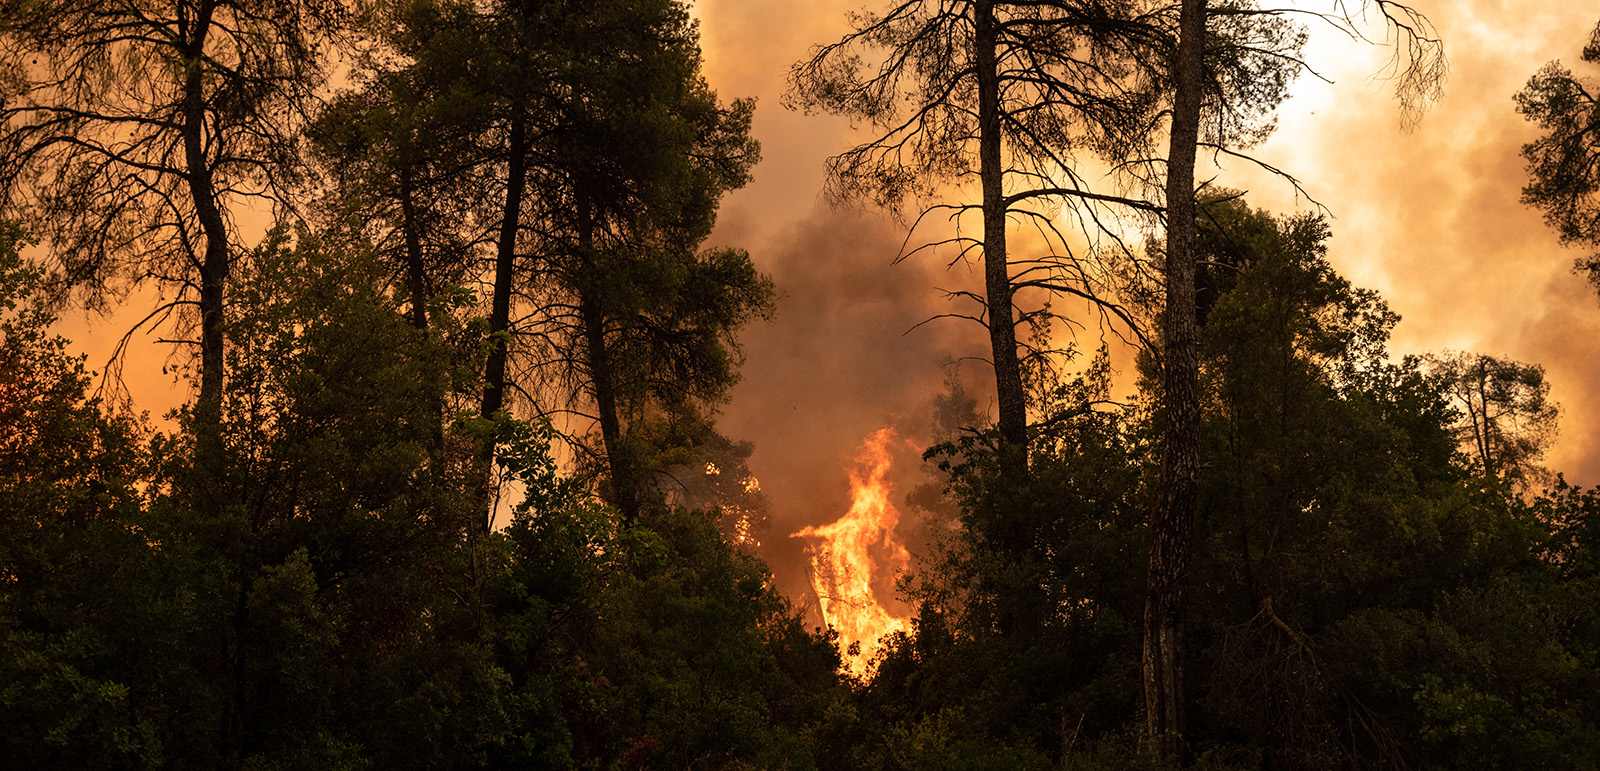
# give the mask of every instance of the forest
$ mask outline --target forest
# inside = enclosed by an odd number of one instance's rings
[[[1566,417],[1543,365],[1474,350],[1398,351],[1390,301],[1341,274],[1329,254],[1342,226],[1299,177],[1257,156],[1298,82],[1321,77],[1308,40],[1330,33],[1382,51],[1396,121],[1426,122],[1449,73],[1437,3],[1333,0],[870,0],[789,64],[779,105],[718,94],[702,46],[702,1],[644,0],[0,0],[0,767],[22,769],[1075,769],[1600,769],[1600,489],[1573,483],[1547,460]],[[724,202],[761,175],[763,111],[849,123],[853,143],[829,147],[819,200],[892,222],[900,250],[871,258],[962,267],[936,323],[977,330],[983,356],[926,398],[934,407],[918,485],[883,498],[911,537],[888,575],[906,617],[864,634],[841,619],[864,608],[820,588],[807,600],[779,584],[763,543],[781,540],[751,466],[758,446],[718,424],[740,381],[748,334],[784,311],[787,287],[717,227]],[[1548,225],[1552,246],[1600,248],[1600,78],[1600,25],[1556,43],[1502,110],[1535,131],[1508,186]],[[1287,184],[1305,207],[1274,213],[1211,172],[1224,158]],[[171,414],[150,416],[124,371],[152,359],[187,397]],[[86,312],[113,319],[114,356],[94,361],[63,335],[63,321]],[[1571,265],[1597,318],[1600,255]],[[827,578],[839,586],[856,567],[836,559]],[[1581,50],[1575,73],[1555,57]]]

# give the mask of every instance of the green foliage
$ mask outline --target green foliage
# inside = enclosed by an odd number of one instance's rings
[[[220,516],[195,516],[182,444],[175,447],[168,495],[156,502],[170,514],[171,538],[187,541],[203,568],[191,590],[202,606],[199,640],[224,654],[202,673],[217,683],[205,692],[225,724],[213,752],[228,762],[265,767],[306,765],[403,767],[471,763],[507,729],[501,700],[506,678],[495,666],[471,600],[473,545],[460,540],[472,509],[462,464],[450,460],[462,443],[439,435],[442,397],[452,383],[452,356],[442,339],[411,327],[384,289],[384,268],[371,253],[301,232],[292,240],[280,230],[255,255],[236,280],[239,311],[230,321],[230,373],[224,406],[227,471],[224,489],[206,491],[227,503]]]
[[[380,43],[357,58],[359,88],[330,104],[308,137],[335,190],[319,202],[320,227],[278,228],[246,253],[206,220],[208,312],[205,405],[179,412],[179,432],[148,437],[133,419],[108,416],[85,395],[87,376],[44,331],[50,320],[33,299],[41,276],[15,262],[16,231],[0,232],[6,343],[0,407],[16,432],[0,441],[0,551],[1,748],[34,767],[308,768],[635,767],[816,767],[849,702],[830,641],[808,634],[772,587],[765,567],[721,538],[713,514],[659,506],[629,521],[595,498],[591,480],[563,476],[550,454],[551,428],[499,413],[450,423],[444,418],[474,390],[487,352],[514,340],[513,329],[485,337],[462,281],[491,208],[483,198],[509,162],[533,164],[525,226],[508,237],[536,256],[513,266],[535,322],[525,329],[568,365],[522,382],[524,395],[565,396],[563,407],[585,409],[605,390],[628,432],[611,466],[703,462],[699,447],[720,443],[707,414],[737,378],[737,328],[771,311],[775,290],[739,249],[702,250],[722,192],[745,184],[759,151],[749,136],[753,103],[720,104],[701,76],[696,28],[682,2],[621,0],[589,5],[408,2],[362,8]],[[271,158],[228,157],[214,167],[219,184],[294,181],[295,121],[250,129],[251,109],[286,98],[271,90],[234,94],[242,122],[212,126],[212,149],[270,150]],[[504,533],[480,530],[484,444],[522,496]],[[197,234],[154,215],[115,265],[154,265]],[[223,30],[242,35],[281,21],[262,41],[300,45],[299,20],[267,16]],[[508,158],[496,134],[518,119],[531,126],[528,158]],[[109,180],[162,197],[178,166]],[[124,207],[60,213],[137,220],[148,195]],[[308,68],[266,85],[297,93],[316,84]],[[298,47],[290,60],[261,65],[310,66]],[[134,119],[135,128],[183,128]]]
[[[88,374],[46,330],[51,318],[37,298],[41,274],[16,257],[14,228],[1,251],[4,416],[15,433],[0,444],[0,717],[0,748],[33,767],[316,768],[1155,768],[1137,725],[1145,499],[1154,469],[1151,406],[1113,403],[1105,351],[1069,377],[1041,371],[1029,484],[1001,483],[994,434],[953,430],[974,416],[958,390],[944,397],[945,442],[928,454],[956,507],[926,533],[936,553],[904,586],[918,607],[913,633],[893,637],[870,680],[844,680],[832,637],[811,635],[774,590],[765,567],[718,532],[718,513],[659,505],[627,519],[554,460],[555,430],[504,415],[444,426],[441,413],[462,378],[459,323],[444,305],[432,330],[411,325],[376,253],[350,237],[278,231],[238,274],[225,419],[226,461],[220,487],[197,491],[188,435],[154,436],[87,397]],[[1207,456],[1195,559],[1190,698],[1202,716],[1189,735],[1193,768],[1594,768],[1600,737],[1600,601],[1600,493],[1557,483],[1543,495],[1513,496],[1484,483],[1457,447],[1447,379],[1414,358],[1392,361],[1385,348],[1394,314],[1329,268],[1319,219],[1271,217],[1221,198],[1207,204],[1202,237],[1214,270],[1201,352]],[[506,531],[476,532],[477,448],[489,433],[518,498]],[[714,446],[742,458],[701,416],[640,422],[663,464],[690,464]]]
[[[279,233],[254,255],[236,290],[247,301],[232,320],[232,376],[225,401],[226,487],[204,495],[228,503],[217,516],[196,509],[187,441],[158,436],[144,449],[136,423],[105,417],[84,395],[88,377],[43,330],[50,320],[31,294],[41,276],[3,251],[6,410],[19,433],[0,455],[5,581],[0,599],[0,704],[6,753],[35,767],[334,768],[726,766],[816,768],[831,720],[848,698],[830,642],[807,634],[772,587],[765,567],[723,540],[710,513],[664,508],[626,526],[580,482],[560,475],[549,451],[553,431],[502,416],[479,427],[498,436],[501,465],[526,493],[505,533],[469,539],[476,466],[451,459],[475,450],[476,440],[437,439],[439,394],[452,383],[443,341],[412,326],[384,288],[384,266],[368,251],[349,252],[307,233]]]
[[[939,547],[936,558],[906,587],[918,606],[914,635],[897,639],[878,662],[877,676],[860,691],[862,731],[889,737],[882,750],[869,740],[856,755],[856,768],[1049,768],[1072,746],[1080,748],[1106,732],[1120,729],[1137,709],[1137,629],[1143,588],[1142,461],[1124,415],[1108,408],[1109,366],[1099,357],[1078,376],[1057,384],[1036,438],[1027,487],[1001,482],[993,434],[966,434],[931,451],[960,507],[959,529]]]
[[[322,769],[505,768],[1160,769],[1140,721],[1140,635],[1161,394],[1116,403],[1106,350],[1067,374],[1031,361],[1029,475],[1002,475],[1001,442],[956,383],[939,401],[939,444],[925,456],[938,482],[913,493],[930,556],[902,586],[917,608],[913,631],[891,637],[870,679],[844,676],[833,636],[808,632],[746,546],[765,502],[743,466],[752,449],[717,433],[713,410],[738,377],[738,329],[771,313],[776,289],[740,249],[704,249],[721,195],[746,183],[757,157],[749,101],[722,104],[701,76],[696,26],[684,2],[467,3],[421,0],[362,7],[378,43],[358,59],[358,89],[334,101],[309,137],[335,184],[317,227],[277,228],[252,252],[230,246],[206,273],[211,334],[218,416],[183,410],[170,436],[93,398],[90,375],[50,328],[46,273],[19,257],[23,232],[0,224],[0,759],[24,768]],[[1326,260],[1327,224],[1317,216],[1273,217],[1223,193],[1200,201],[1200,362],[1204,459],[1191,578],[1188,768],[1600,768],[1600,493],[1541,476],[1535,464],[1556,420],[1539,367],[1476,356],[1393,359],[1386,348],[1396,317],[1375,293],[1353,287]],[[0,196],[33,198],[73,279],[110,285],[118,271],[189,265],[144,276],[193,288],[195,206],[292,179],[295,121],[265,120],[316,84],[317,31],[341,26],[343,6],[275,4],[265,16],[226,2],[223,27],[287,55],[257,62],[246,43],[184,70],[257,88],[197,87],[214,157],[180,169],[164,139],[182,123],[58,112],[59,134],[12,125],[0,142],[31,153],[0,162]],[[946,56],[970,17],[911,2],[887,17],[860,16],[856,33],[797,71],[797,100],[881,122],[918,103],[929,111],[837,161],[835,187],[898,205],[926,182],[968,173],[975,136],[963,56]],[[1066,4],[1050,10],[1005,3],[993,49],[1048,61],[1022,78],[1082,64],[1083,107],[1026,99],[1010,114],[1011,174],[1054,176],[1074,145],[1113,157],[1140,146],[1164,85],[1139,52],[1157,44],[1091,32],[1137,5]],[[1247,3],[1215,5],[1212,137],[1235,146],[1259,140],[1292,72],[1299,31]],[[1570,241],[1592,239],[1592,162],[1576,144],[1591,131],[1587,86],[1551,66],[1518,101],[1550,134],[1528,150],[1537,180],[1528,192]],[[133,40],[73,51],[39,33],[80,18],[100,39],[128,9],[29,2],[0,24],[0,57],[47,49],[91,76],[148,72]],[[505,243],[523,326],[502,329],[479,318],[465,279],[511,162],[531,167],[526,217]],[[520,406],[600,413],[591,460],[557,461],[555,427],[502,411],[447,420],[479,392],[488,354],[515,342],[526,354]],[[486,446],[514,499],[504,531],[482,529]],[[136,150],[132,174],[103,174],[57,134]],[[907,52],[877,78],[852,49]],[[210,169],[226,193],[183,196],[197,169]],[[682,499],[661,495],[650,474],[687,471]],[[505,134],[527,122],[526,157],[509,158]],[[111,105],[119,80],[101,77],[87,95]],[[1018,192],[1013,210],[1073,191]],[[1,89],[20,97],[25,73],[14,67]],[[1048,77],[1025,87],[1060,98]]]
[[[1457,445],[1448,381],[1415,356],[1394,361],[1387,352],[1388,332],[1398,320],[1374,293],[1352,287],[1326,261],[1327,226],[1315,217],[1274,218],[1223,195],[1202,203],[1199,243],[1208,268],[1201,356],[1204,466],[1189,617],[1192,768],[1593,767],[1595,639],[1591,526],[1597,495],[1561,485],[1528,502],[1483,483]],[[915,634],[897,640],[879,662],[878,676],[858,691],[860,735],[885,737],[851,757],[855,768],[896,768],[993,761],[1018,767],[1147,768],[1154,761],[1141,743],[1138,691],[1146,499],[1157,459],[1151,439],[1158,399],[1126,410],[1108,402],[1108,367],[1095,359],[1080,374],[1046,389],[1027,488],[999,484],[992,439],[971,434],[934,450],[960,509],[959,530],[908,587],[918,606]]]
[[[1372,293],[1354,289],[1333,273],[1322,253],[1327,229],[1309,218],[1277,220],[1226,202],[1209,206],[1218,239],[1245,246],[1233,263],[1232,284],[1213,306],[1203,333],[1203,382],[1210,406],[1205,439],[1209,461],[1197,526],[1206,534],[1196,559],[1196,632],[1207,685],[1201,686],[1209,728],[1265,749],[1273,767],[1315,768],[1396,764],[1418,758],[1448,767],[1562,764],[1547,750],[1586,735],[1588,720],[1529,693],[1570,688],[1563,628],[1539,610],[1550,569],[1528,546],[1541,540],[1542,524],[1515,500],[1483,492],[1455,449],[1455,412],[1446,401],[1453,381],[1411,357],[1394,364],[1384,353],[1388,330],[1397,320]],[[1539,723],[1553,732],[1547,737],[1509,718],[1551,710]],[[1490,747],[1519,755],[1495,757]]]
[[[597,426],[585,449],[607,481],[603,494],[629,517],[661,497],[651,471],[665,469],[656,456],[682,448],[657,444],[674,433],[660,426],[693,426],[721,401],[736,381],[741,355],[734,335],[746,323],[770,316],[776,294],[770,279],[759,273],[744,250],[701,247],[714,225],[720,196],[747,183],[760,148],[750,136],[753,103],[743,99],[724,106],[700,75],[698,31],[682,3],[665,0],[611,0],[577,9],[552,10],[550,22],[568,57],[551,75],[555,89],[546,140],[539,145],[535,189],[549,212],[539,229],[543,258],[529,281],[537,309],[518,331],[538,359],[558,364],[539,374],[556,405],[595,414]]]
[[[483,86],[494,65],[485,53],[478,22],[470,5],[454,2],[404,2],[377,9],[368,24],[378,46],[359,60],[355,76],[361,87],[337,94],[308,129],[314,158],[331,179],[333,190],[321,203],[326,217],[367,234],[380,254],[404,279],[415,326],[428,326],[425,306],[465,276],[473,258],[471,242],[481,190],[496,186],[491,170],[494,155],[480,135],[494,120],[494,103]]]
[[[838,656],[827,641],[807,635],[772,587],[764,565],[732,548],[718,533],[712,515],[679,508],[652,510],[640,523],[622,524],[615,509],[602,507],[569,484],[562,495],[530,496],[505,534],[505,580],[494,587],[499,657],[515,682],[518,733],[497,752],[497,763],[546,767],[762,767],[814,768],[825,765],[815,750],[828,712],[848,694],[837,678]],[[524,466],[529,487],[552,468],[546,456]],[[547,431],[517,451],[535,457],[550,439]]]
[[[154,556],[136,521],[146,469],[137,420],[104,415],[98,402],[88,397],[89,378],[81,360],[65,353],[65,341],[47,331],[54,319],[43,298],[43,272],[17,255],[25,240],[16,225],[0,222],[0,423],[7,427],[0,435],[0,725],[0,753],[13,763],[36,768],[101,767],[157,767],[163,758],[153,715],[138,709],[138,698],[129,685],[150,662],[150,655],[136,652],[129,644],[160,632],[160,597],[140,580]]]

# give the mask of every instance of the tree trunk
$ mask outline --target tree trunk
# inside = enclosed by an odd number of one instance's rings
[[[1185,599],[1192,526],[1198,488],[1199,446],[1198,350],[1196,328],[1194,167],[1203,97],[1202,81],[1206,0],[1182,0],[1177,55],[1167,183],[1166,307],[1163,328],[1165,421],[1161,477],[1150,524],[1150,546],[1142,663],[1147,733],[1166,758],[1181,761],[1183,755],[1184,707],[1183,683]]]
[[[416,211],[412,168],[408,165],[401,170],[399,194],[401,199],[402,225],[409,287],[411,294],[411,318],[413,326],[420,330],[426,330],[429,324],[427,312],[428,288],[421,241],[420,224]]]
[[[200,266],[200,335],[201,359],[200,384],[195,413],[197,464],[201,471],[200,489],[215,491],[221,473],[222,441],[222,410],[225,358],[225,308],[226,284],[231,267],[226,223],[220,211],[205,145],[206,110],[203,79],[203,54],[210,21],[210,4],[204,4],[194,25],[192,38],[186,46],[182,135],[185,155],[185,172],[190,193],[205,241],[205,247]]]
[[[490,323],[491,346],[485,373],[485,387],[480,414],[486,418],[491,417],[504,406],[505,373],[510,344],[509,318],[514,276],[516,245],[527,173],[528,142],[525,116],[520,113],[513,118],[510,130],[507,187],[498,241]],[[492,455],[493,448],[489,447],[488,454]]]
[[[507,361],[510,347],[510,307],[515,271],[516,247],[526,183],[529,143],[525,116],[519,112],[512,120],[508,145],[509,154],[505,197],[498,238],[490,322],[490,347],[485,369],[485,384],[480,410],[481,417],[491,418],[503,408]],[[479,450],[479,460],[482,485],[480,496],[484,518],[478,532],[487,533],[492,529],[495,512],[490,486],[496,439],[490,435]]]
[[[580,296],[580,312],[584,326],[586,349],[586,361],[601,428],[602,440],[611,477],[613,502],[621,511],[626,522],[637,521],[640,510],[639,492],[636,480],[636,464],[628,452],[621,429],[613,366],[605,335],[605,315],[599,283],[603,280],[594,262],[593,223],[590,202],[580,191],[576,196],[578,223],[578,249],[582,273],[577,278]]]
[[[1003,185],[1004,175],[998,68],[995,54],[998,33],[993,2],[985,1],[976,5],[974,46],[979,96],[978,115],[980,177],[982,191],[984,269],[991,351],[996,381],[1002,474],[1014,483],[1022,481],[1027,475],[1027,442],[1026,403],[1016,342],[1006,239],[1007,215]]]
[[[413,168],[408,162],[401,170],[399,193],[402,213],[402,231],[409,288],[411,295],[411,323],[425,338],[428,334],[429,322],[427,304],[431,298],[428,283],[422,243],[421,220],[417,213]],[[429,390],[430,414],[428,451],[430,468],[437,472],[442,469],[445,447],[445,396],[443,388]]]

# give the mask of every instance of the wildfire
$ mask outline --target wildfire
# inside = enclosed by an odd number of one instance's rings
[[[731,521],[731,532],[725,533],[736,546],[759,548],[761,543],[756,533],[757,512],[733,502],[724,501],[720,505],[725,523]],[[760,494],[760,483],[754,476],[748,475],[737,480],[738,487],[747,495]],[[724,471],[713,462],[706,462],[704,470],[707,477],[720,477]]]
[[[852,504],[845,516],[827,525],[802,529],[795,536],[820,539],[806,550],[810,558],[813,585],[820,601],[821,614],[829,627],[837,631],[847,667],[857,674],[863,673],[882,636],[908,627],[908,618],[891,612],[878,600],[878,588],[888,591],[895,572],[907,568],[910,555],[894,533],[901,515],[889,498],[892,489],[886,478],[891,466],[891,446],[896,438],[892,429],[884,428],[867,437],[856,460],[858,468],[849,472]]]

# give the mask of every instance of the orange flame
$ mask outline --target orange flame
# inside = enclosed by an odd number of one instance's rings
[[[852,504],[845,516],[827,525],[802,529],[795,536],[822,539],[809,549],[813,585],[818,596],[823,617],[829,627],[837,631],[847,667],[858,675],[863,673],[882,636],[908,628],[909,618],[892,613],[878,600],[878,589],[909,565],[909,554],[894,532],[901,515],[889,499],[892,489],[886,478],[891,466],[890,448],[896,437],[892,429],[884,428],[867,437],[856,460],[858,468],[850,472]]]
[[[762,545],[756,534],[756,520],[757,512],[727,501],[719,505],[725,517],[731,515],[733,519],[732,532],[728,535],[735,546],[758,548]],[[761,490],[759,480],[752,475],[747,475],[736,482],[743,492],[748,494],[757,493]],[[710,476],[719,476],[724,472],[715,463],[707,461],[705,465],[705,475]]]

